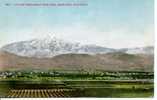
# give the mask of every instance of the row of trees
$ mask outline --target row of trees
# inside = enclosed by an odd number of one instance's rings
[[[49,77],[51,78],[56,77],[60,77],[72,79],[79,78],[85,78],[89,79],[87,78],[94,79],[153,79],[154,77],[154,73],[150,72],[92,72],[94,73],[88,72],[83,72],[77,73],[73,72],[67,73],[67,72],[51,71],[44,71],[46,72],[38,71],[39,72],[33,71],[17,71],[15,72],[9,71],[5,72],[0,72],[0,77],[7,78],[20,78],[24,77],[28,78],[41,77],[46,77],[44,78]]]

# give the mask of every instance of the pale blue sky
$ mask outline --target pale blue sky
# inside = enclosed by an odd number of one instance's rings
[[[137,47],[142,46],[153,45],[154,29],[153,11],[154,5],[154,0],[1,0],[0,3],[0,47],[8,43],[24,40],[28,40],[34,38],[38,38],[45,37],[48,35],[56,36],[58,38],[64,39],[70,41],[74,41],[83,43],[88,44],[95,44],[108,47],[115,48]],[[18,7],[13,5],[16,3],[60,3],[77,3],[79,2],[88,4],[88,6],[72,7],[41,7],[43,6],[37,7]],[[5,3],[10,3],[12,6],[6,6]]]

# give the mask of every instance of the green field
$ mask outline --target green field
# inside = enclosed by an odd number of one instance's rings
[[[42,72],[38,71],[34,72],[28,71],[8,71],[6,72],[1,72],[0,91],[0,96],[3,97],[130,97],[128,98],[137,97],[153,97],[154,93],[154,81],[153,83],[154,74],[151,72],[112,72],[106,71],[87,73],[89,72],[83,72],[61,71],[48,71]],[[74,92],[69,92],[72,91]]]

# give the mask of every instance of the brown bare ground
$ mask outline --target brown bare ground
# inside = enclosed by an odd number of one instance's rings
[[[0,70],[9,70],[13,69],[17,70],[30,69],[54,69],[73,70],[80,70],[82,69],[87,71],[96,70],[102,70],[121,71],[153,71],[153,67],[154,61],[153,55],[145,55],[141,54],[135,55],[127,54],[118,52],[114,53],[102,54],[93,55],[83,54],[64,54],[56,56],[52,58],[35,58],[23,57],[19,56],[6,52],[0,52]]]

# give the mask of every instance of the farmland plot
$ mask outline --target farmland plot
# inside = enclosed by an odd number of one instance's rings
[[[25,90],[19,89],[17,90],[13,89],[15,90],[10,90],[10,91],[7,97],[10,98],[21,98],[19,97],[25,98],[29,97],[30,98],[42,97],[42,98],[57,97],[71,97],[75,96],[74,93],[75,91],[71,89],[23,89]]]

